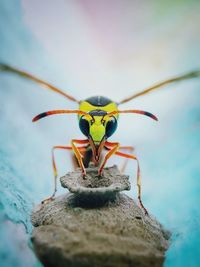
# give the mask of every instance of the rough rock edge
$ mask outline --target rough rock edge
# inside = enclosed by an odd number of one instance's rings
[[[129,176],[121,174],[118,169],[116,165],[112,166],[114,167],[104,168],[103,172],[103,176],[101,177],[98,176],[98,168],[94,167],[91,167],[87,168],[87,173],[85,178],[83,180],[81,172],[79,168],[75,171],[71,172],[60,178],[61,184],[63,187],[68,189],[71,193],[75,193],[80,194],[82,193],[87,194],[99,194],[114,193],[126,190],[130,190],[130,187]]]

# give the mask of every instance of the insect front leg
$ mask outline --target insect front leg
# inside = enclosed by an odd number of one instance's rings
[[[117,141],[116,143],[112,143],[113,145],[113,149],[112,147],[106,155],[99,169],[98,173],[101,177],[103,169],[107,161],[112,155],[116,153],[116,152],[119,148],[120,145]],[[106,141],[105,145],[107,143]]]
[[[87,140],[82,140],[72,139],[71,144],[72,144],[72,148],[77,159],[80,167],[82,171],[83,178],[85,178],[86,174],[86,172],[83,162],[83,156],[80,152],[78,148],[75,144],[75,143],[82,144],[87,144],[90,142]]]
[[[132,146],[121,146],[117,149],[120,150],[127,150],[131,153],[133,152],[135,148]],[[121,173],[124,173],[125,170],[129,159],[127,158],[126,158],[121,168],[120,169]],[[116,143],[108,142],[107,140],[106,145],[106,147],[105,148],[109,150],[112,149],[108,147],[113,147],[113,143],[114,144]]]

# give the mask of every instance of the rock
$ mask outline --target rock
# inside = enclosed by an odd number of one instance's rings
[[[164,259],[165,252],[169,245],[169,235],[156,220],[151,216],[146,216],[130,197],[120,192],[119,188],[129,188],[126,176],[120,175],[116,167],[108,168],[105,169],[103,178],[96,177],[96,168],[93,167],[89,172],[86,180],[80,179],[80,171],[73,172],[66,176],[61,178],[61,184],[76,193],[71,193],[58,197],[53,201],[44,205],[38,205],[32,213],[32,223],[34,227],[32,236],[32,240],[35,251],[44,266],[51,267],[121,267],[135,266],[139,267],[162,266]],[[113,185],[114,181],[115,176],[118,185]],[[100,186],[99,190],[93,185]],[[102,201],[105,195],[106,201]],[[88,191],[84,188],[89,186]],[[92,200],[88,201],[90,196]],[[126,183],[127,187],[123,187]],[[110,185],[113,190],[110,190]]]
[[[88,168],[87,169],[87,174],[84,180],[79,169],[73,172],[71,172],[60,178],[61,184],[64,188],[67,188],[70,192],[75,194],[76,198],[77,205],[85,207],[88,206],[90,207],[94,205],[97,206],[102,205],[108,201],[111,200],[111,201],[115,199],[118,192],[126,190],[130,190],[131,186],[130,187],[129,176],[121,174],[120,173],[116,165],[112,166],[114,167],[104,168],[102,177],[99,177],[98,173],[98,169],[93,166]]]

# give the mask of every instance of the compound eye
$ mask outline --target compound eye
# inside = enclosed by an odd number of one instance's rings
[[[82,117],[81,117],[79,121],[79,127],[82,133],[87,137],[89,136],[89,124],[88,120],[87,120]]]
[[[111,119],[107,122],[106,129],[106,137],[109,137],[116,131],[117,127],[117,119],[115,117],[111,117]]]

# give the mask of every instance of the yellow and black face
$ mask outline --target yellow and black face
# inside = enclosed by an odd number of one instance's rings
[[[82,133],[89,138],[91,138],[95,144],[97,144],[101,142],[104,138],[106,139],[112,135],[115,131],[117,129],[117,125],[118,115],[114,115],[110,117],[105,115],[110,112],[116,111],[118,110],[117,106],[118,105],[106,97],[100,96],[94,96],[96,97],[91,97],[81,102],[80,105],[79,109],[82,111],[86,112],[90,115],[89,117],[83,116],[79,116],[79,126]]]

